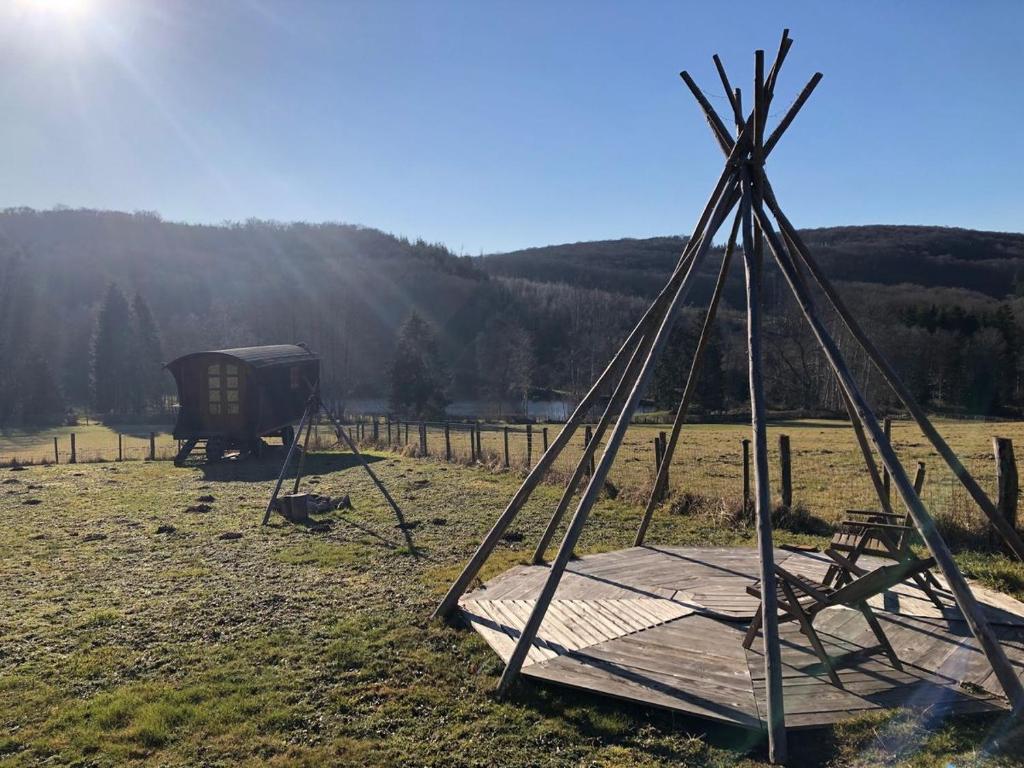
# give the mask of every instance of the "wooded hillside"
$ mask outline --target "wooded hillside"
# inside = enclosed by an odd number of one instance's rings
[[[91,369],[100,307],[112,282],[152,312],[164,361],[203,348],[304,341],[324,357],[324,388],[329,397],[387,397],[388,375],[399,326],[415,311],[435,332],[449,398],[517,396],[493,374],[510,338],[529,350],[516,358],[516,386],[579,393],[599,372],[674,265],[684,241],[673,237],[571,244],[478,258],[456,257],[442,247],[353,225],[256,222],[208,226],[168,223],[149,213],[17,209],[0,214],[0,423],[31,420],[32,412],[52,407],[53,397],[37,395],[52,388],[64,403],[81,406],[95,400]],[[926,402],[942,410],[992,413],[1017,408],[1024,401],[1019,368],[1024,304],[1016,295],[1024,259],[1024,235],[919,227],[847,227],[807,231],[807,240],[880,343]],[[769,390],[775,409],[835,409],[835,389],[771,270],[767,276]],[[736,260],[713,344],[699,407],[715,410],[742,407],[746,388],[742,348],[742,276]],[[672,339],[676,354],[657,372],[654,397],[670,407],[683,383],[698,312],[685,312]],[[718,262],[713,253],[690,300],[700,304],[708,294]]]

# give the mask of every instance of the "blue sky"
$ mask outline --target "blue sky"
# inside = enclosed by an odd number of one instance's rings
[[[202,222],[259,218],[360,223],[471,254],[568,241],[686,233],[720,172],[721,157],[678,72],[685,67],[723,109],[711,54],[720,53],[736,85],[749,86],[757,46],[773,56],[783,26],[795,40],[776,91],[775,113],[780,113],[816,69],[826,76],[768,164],[778,197],[797,226],[878,223],[930,224],[1024,231],[1022,57],[1024,2],[461,2],[357,2],[134,0],[5,0],[0,15],[0,206],[64,206],[159,211],[166,219]]]

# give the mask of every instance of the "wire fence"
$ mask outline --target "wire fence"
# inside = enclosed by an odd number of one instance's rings
[[[488,466],[495,471],[525,472],[535,465],[562,429],[562,424],[499,424],[468,421],[424,422],[349,415],[343,422],[353,439],[364,448],[397,451],[409,456],[441,461]],[[840,520],[847,509],[875,509],[879,503],[848,422],[802,424],[793,422],[769,427],[769,472],[775,504],[782,502],[780,435],[789,433],[792,505],[801,506],[826,521]],[[728,505],[743,504],[744,489],[753,486],[751,463],[744,460],[744,439],[749,437],[749,426],[738,424],[686,424],[669,468],[668,492],[673,496],[716,501]],[[94,425],[7,447],[0,455],[0,466],[16,463],[71,463],[173,459],[182,445],[163,428],[137,428],[119,433]],[[956,477],[908,423],[897,423],[892,441],[912,476],[916,461],[927,466],[922,500],[941,523],[963,530],[986,528],[984,517]],[[657,443],[668,429],[666,425],[632,424],[627,430],[608,480],[625,499],[641,502],[647,499],[657,474]],[[982,424],[973,429],[959,453],[964,464],[993,500],[997,493],[997,470],[990,444],[992,424]],[[566,482],[575,469],[592,434],[592,424],[579,427],[546,475],[551,482]],[[315,452],[340,449],[332,425],[320,418],[314,424],[309,447]],[[998,426],[1024,442],[1024,423]],[[603,452],[603,441],[598,444],[588,470]],[[894,507],[900,506],[894,492]]]

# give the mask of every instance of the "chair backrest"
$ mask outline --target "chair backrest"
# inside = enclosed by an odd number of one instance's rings
[[[935,563],[934,558],[929,558],[901,561],[894,564],[880,567],[856,579],[847,585],[837,590],[830,595],[831,604],[852,605],[860,603],[932,567]]]

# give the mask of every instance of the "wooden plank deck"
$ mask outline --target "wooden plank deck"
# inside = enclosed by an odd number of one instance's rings
[[[759,637],[748,651],[740,643],[758,604],[745,590],[758,579],[756,549],[642,547],[583,557],[570,563],[523,668],[524,676],[751,729],[764,729],[764,667]],[[784,697],[788,728],[814,727],[829,724],[868,710],[896,706],[925,707],[965,713],[1006,707],[1000,689],[950,595],[939,593],[946,605],[940,610],[914,586],[901,585],[871,601],[904,669],[896,670],[884,655],[860,653],[876,642],[860,612],[836,607],[822,612],[814,622],[831,657],[846,657],[837,670],[844,687],[833,685],[795,622],[781,624]],[[461,615],[504,661],[508,659],[546,578],[547,566],[517,566],[463,597],[460,603]],[[1024,603],[980,587],[975,591],[1018,673],[1024,678]],[[820,580],[828,566],[828,559],[820,553],[776,550],[776,561],[792,572]],[[882,563],[866,556],[860,563],[869,568]]]

